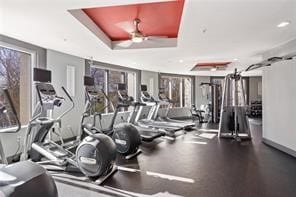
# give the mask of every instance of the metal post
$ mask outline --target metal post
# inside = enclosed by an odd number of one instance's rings
[[[235,127],[234,133],[235,137],[234,135],[235,138],[239,137],[238,134],[238,126],[237,128],[238,124],[237,126],[238,122],[238,80],[237,82],[235,75],[233,81],[234,79],[234,121],[235,125],[234,129]]]
[[[1,138],[0,140],[0,155],[2,162],[2,163],[7,165],[8,163],[7,159],[5,155],[2,143]]]

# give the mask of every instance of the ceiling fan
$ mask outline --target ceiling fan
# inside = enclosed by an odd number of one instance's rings
[[[131,45],[135,43],[139,43],[153,41],[161,42],[164,39],[169,38],[166,36],[146,36],[139,28],[141,21],[139,18],[135,18],[132,25],[131,24],[130,22],[125,22],[117,24],[117,26],[118,26],[129,34],[130,39],[122,41],[121,41],[117,44],[118,46],[126,48],[131,46]]]

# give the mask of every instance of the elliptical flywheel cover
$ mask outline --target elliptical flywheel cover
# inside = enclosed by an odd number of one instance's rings
[[[105,174],[108,170],[112,168],[116,158],[116,146],[111,137],[104,134],[99,134],[99,133],[91,136],[87,136],[81,143],[78,147],[76,151],[76,157],[77,163],[80,169],[86,176],[94,178],[99,177]]]
[[[118,152],[124,155],[127,155],[135,153],[138,149],[140,144],[141,144],[141,137],[136,127],[129,123],[121,123],[117,125],[114,128],[113,136],[112,137],[116,145],[117,152]]]

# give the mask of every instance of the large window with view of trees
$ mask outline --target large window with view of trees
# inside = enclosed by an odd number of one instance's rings
[[[191,107],[192,101],[192,79],[191,77],[181,76],[161,75],[160,76],[160,88],[162,88],[167,97],[171,99],[173,103],[173,107]]]
[[[5,106],[8,102],[3,94],[2,88],[7,88],[8,89],[20,120],[21,124],[27,124],[30,116],[31,92],[31,54],[8,48],[0,46],[0,84],[1,88],[0,95],[0,103]],[[11,126],[15,124],[15,119],[8,118],[7,114],[3,115],[0,118],[0,127],[7,127],[7,122]]]
[[[117,84],[122,83],[126,84],[127,90],[129,95],[135,97],[136,81],[136,74],[133,72],[129,72],[118,70],[107,69],[94,66],[93,65],[90,69],[90,74],[95,80],[95,85],[97,89],[103,89],[104,91],[107,95],[109,99],[109,101],[105,99],[103,95],[101,95],[100,100],[96,105],[96,111],[102,113],[110,113],[114,111],[112,104],[115,108],[116,107],[118,103]],[[124,110],[128,110],[126,109],[121,109]]]

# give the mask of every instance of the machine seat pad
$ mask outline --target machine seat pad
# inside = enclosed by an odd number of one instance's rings
[[[8,165],[4,167],[0,168],[0,175],[1,179],[0,182],[0,186],[2,186],[13,183],[17,184],[18,183],[23,183],[29,181],[34,178],[43,174],[46,172],[44,168],[39,165],[34,163],[30,161],[22,161],[24,162],[20,162]],[[3,179],[1,178],[4,177]]]

